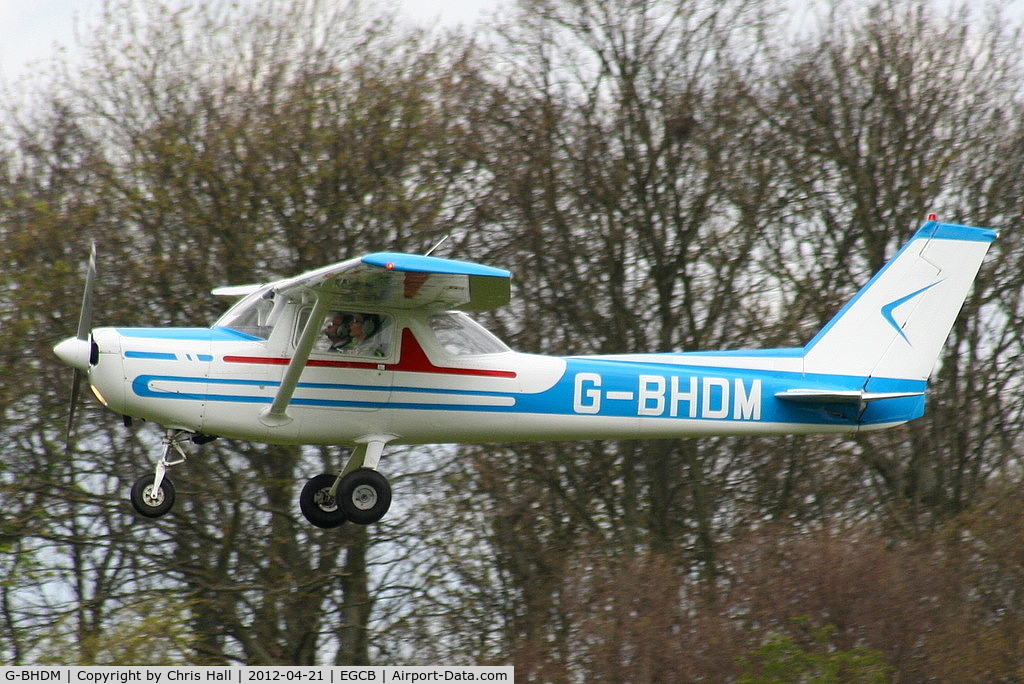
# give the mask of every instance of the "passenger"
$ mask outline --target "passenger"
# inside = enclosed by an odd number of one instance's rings
[[[381,326],[379,317],[374,314],[353,313],[349,322],[349,339],[340,350],[346,353],[357,355],[384,357],[385,353],[381,342],[377,335]]]
[[[351,316],[339,312],[335,312],[325,328],[324,332],[330,342],[328,351],[344,351],[346,345],[350,342],[349,327]]]

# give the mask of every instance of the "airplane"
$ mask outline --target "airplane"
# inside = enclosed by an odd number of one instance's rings
[[[75,370],[69,426],[74,422],[74,396],[83,377],[100,403],[126,419],[152,421],[167,429],[161,458],[131,487],[130,500],[138,514],[155,519],[171,510],[176,494],[166,470],[187,461],[186,443],[201,444],[218,437],[278,444],[350,445],[353,449],[343,468],[309,478],[299,496],[299,508],[310,524],[327,530],[345,523],[370,524],[382,519],[391,504],[391,486],[377,468],[386,448],[393,445],[863,432],[893,427],[924,415],[928,378],[997,231],[940,222],[933,216],[807,344],[796,348],[557,357],[515,352],[467,315],[506,305],[511,297],[509,270],[427,255],[383,252],[368,254],[270,283],[218,288],[215,294],[240,298],[211,328],[91,327],[96,246],[90,256],[77,335],[54,346],[57,357]]]

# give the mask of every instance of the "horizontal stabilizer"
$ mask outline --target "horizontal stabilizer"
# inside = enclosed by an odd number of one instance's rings
[[[822,404],[854,404],[859,405],[881,400],[923,396],[924,392],[868,392],[861,390],[830,390],[808,389],[791,389],[779,392],[774,395],[777,399],[799,403]]]

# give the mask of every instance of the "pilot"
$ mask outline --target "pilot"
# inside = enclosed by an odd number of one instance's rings
[[[366,356],[374,356],[381,357],[385,355],[380,341],[376,335],[380,328],[380,320],[378,316],[371,314],[353,313],[349,322],[349,339],[339,350],[347,353]]]
[[[327,324],[324,332],[330,342],[329,351],[344,351],[345,346],[350,342],[349,327],[351,316],[336,311],[332,316],[330,320]]]

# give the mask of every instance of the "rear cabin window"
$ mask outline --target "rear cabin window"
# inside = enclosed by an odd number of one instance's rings
[[[434,315],[429,318],[430,326],[441,347],[448,353],[455,356],[493,354],[506,352],[510,349],[500,340],[466,315],[459,312],[448,312],[441,314]]]

